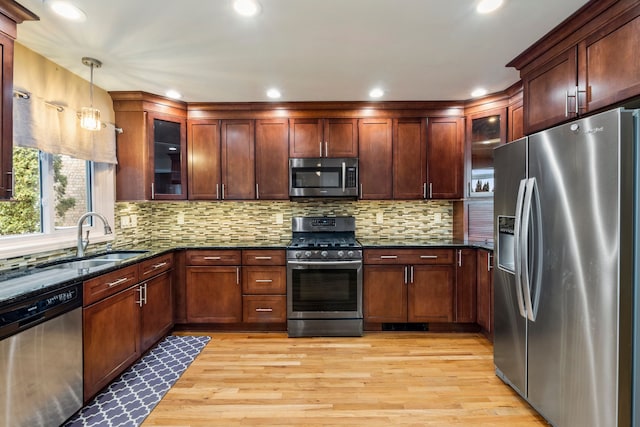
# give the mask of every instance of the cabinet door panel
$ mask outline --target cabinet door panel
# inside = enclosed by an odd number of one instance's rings
[[[392,123],[392,119],[360,119],[359,124],[359,165],[360,199],[392,199]]]
[[[151,199],[158,199],[179,200],[187,198],[187,171],[186,120],[182,118],[155,112],[147,112],[147,134],[149,149],[149,174],[152,185],[151,194]],[[134,181],[127,185],[138,185]]]
[[[213,121],[209,122],[190,122],[188,136],[189,179],[188,194],[189,199],[195,200],[200,199],[216,199],[220,197],[220,172],[221,168],[220,155],[220,134],[218,121]]]
[[[491,252],[484,250],[478,250],[477,259],[477,323],[485,330],[490,333],[492,332],[492,304],[493,298],[492,279]]]
[[[286,323],[286,296],[282,295],[247,295],[243,297],[243,321],[249,323]]]
[[[453,322],[453,296],[454,278],[455,274],[453,266],[421,266],[417,265],[413,267],[413,282],[408,285],[408,322]]]
[[[147,286],[144,288],[145,298],[145,302],[142,308],[141,335],[141,352],[144,352],[167,333],[172,328],[173,314],[172,289],[170,272],[166,272],[145,282],[142,286]]]
[[[581,91],[586,88],[588,96],[588,110],[594,110],[599,109],[634,96],[640,93],[640,57],[638,53],[640,49],[640,16],[621,26],[619,21],[614,21],[609,27],[586,40],[579,48],[579,55],[584,52],[586,64],[586,76],[582,73],[580,84]],[[621,19],[630,19],[623,16]]]
[[[289,132],[289,156],[294,158],[307,157],[321,157],[320,145],[323,140],[323,128],[321,119],[290,119]],[[324,153],[324,143],[321,151]]]
[[[248,294],[286,294],[286,267],[282,266],[243,266],[243,293]]]
[[[424,186],[426,183],[426,119],[394,119],[393,142],[393,191],[394,199],[420,199],[424,198]]]
[[[575,98],[567,98],[567,94],[574,95],[576,90],[577,78],[577,61],[576,48],[572,48],[552,61],[523,76],[525,113],[525,133],[529,133],[549,127],[575,116]]]
[[[223,188],[221,191],[223,198],[232,200],[255,199],[255,159],[254,126],[254,120],[222,120],[221,125],[221,153],[222,163],[221,167]]]
[[[407,322],[407,286],[405,283],[405,266],[401,265],[365,265],[363,279],[363,294],[364,316],[365,322],[379,323],[388,322]]]
[[[83,309],[84,385],[84,397],[85,401],[93,396],[138,358],[141,353],[139,345],[140,315],[140,308],[138,302],[139,294],[137,285]]]
[[[476,323],[476,251],[472,249],[461,249],[455,252],[458,258],[456,266],[455,295],[455,322],[468,323]]]
[[[289,128],[287,119],[266,119],[264,120],[256,120],[256,138],[255,142],[256,160],[256,175],[257,191],[256,198],[261,199],[288,199],[288,162],[289,150],[288,146]]]
[[[428,197],[435,199],[444,199],[461,198],[463,194],[464,148],[464,131],[462,118],[429,118],[427,142],[427,169],[428,177],[427,181],[429,186]]]
[[[242,290],[240,282],[240,267],[187,267],[186,282],[187,321],[196,323],[200,322],[209,323],[234,323],[242,321]]]
[[[324,119],[324,141],[326,142],[324,155],[322,156],[335,158],[342,157],[358,157],[358,130],[357,119]]]

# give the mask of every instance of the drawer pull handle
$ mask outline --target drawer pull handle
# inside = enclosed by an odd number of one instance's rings
[[[157,269],[162,267],[168,264],[166,263],[168,262],[162,262],[157,264],[156,264],[152,266],[152,269]]]
[[[256,308],[255,311],[258,312],[273,312],[273,309],[271,308]]]
[[[114,281],[114,282],[107,283],[107,286],[110,287],[116,286],[125,282],[129,280],[129,278],[127,277],[123,277],[119,279]]]
[[[256,283],[271,283],[274,281],[271,279],[255,279]]]
[[[270,260],[273,258],[270,256],[255,256],[255,260]]]
[[[423,259],[436,259],[439,257],[435,255],[421,255],[420,258]]]
[[[395,255],[382,255],[381,254],[380,259],[396,259],[399,257]]]
[[[207,260],[220,260],[223,258],[219,256],[206,256],[202,259]]]

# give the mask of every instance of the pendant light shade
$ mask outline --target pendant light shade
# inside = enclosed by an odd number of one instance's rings
[[[101,61],[88,57],[82,57],[82,63],[91,68],[90,83],[90,107],[82,107],[80,114],[80,124],[82,128],[92,131],[99,131],[102,126],[100,119],[100,113],[99,109],[93,107],[93,72],[94,68],[100,68],[102,65]]]

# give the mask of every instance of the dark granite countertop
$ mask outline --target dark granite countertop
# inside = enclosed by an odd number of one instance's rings
[[[119,248],[119,250],[145,250],[142,254],[126,259],[105,263],[99,266],[81,269],[68,268],[61,265],[70,258],[63,258],[43,265],[27,267],[0,272],[0,308],[17,303],[44,292],[52,291],[62,288],[71,284],[80,282],[153,257],[177,250],[200,249],[222,250],[227,249],[241,250],[260,249],[286,249],[288,242],[280,241],[249,242],[245,241],[208,242],[204,245],[192,245],[169,243],[161,243],[141,248]],[[469,247],[493,250],[493,242],[462,241],[435,239],[358,239],[365,249],[382,248],[454,248]],[[89,256],[96,256],[107,253],[103,252]]]

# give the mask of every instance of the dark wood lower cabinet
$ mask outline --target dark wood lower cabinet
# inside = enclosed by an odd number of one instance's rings
[[[406,270],[405,265],[367,265],[364,267],[363,282],[363,294],[364,318],[366,322],[377,323],[407,322],[407,286],[405,278]]]
[[[187,323],[235,323],[242,322],[242,292],[240,266],[188,266],[186,273],[186,285]]]
[[[411,267],[410,276],[411,281],[408,287],[408,305],[407,318],[409,322],[453,322],[453,291],[455,274],[453,266],[441,265],[436,266],[432,265],[416,265]]]
[[[143,284],[145,302],[141,309],[141,353],[147,350],[161,338],[170,331],[173,325],[172,306],[173,308],[171,278],[170,272],[166,272],[158,276],[149,280]]]
[[[84,368],[84,398],[86,402],[141,355],[139,334],[140,328],[140,308],[138,302],[139,294],[138,287],[134,286],[102,300],[83,309]]]
[[[492,263],[493,259],[493,254],[491,251],[479,249],[477,253],[477,322],[479,326],[491,336],[493,332],[493,267]]]
[[[456,265],[455,311],[455,322],[464,323],[476,323],[476,249],[459,249],[455,251],[457,256]]]

